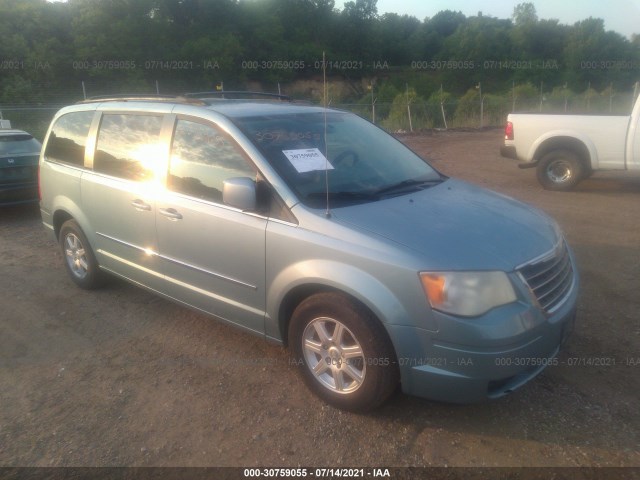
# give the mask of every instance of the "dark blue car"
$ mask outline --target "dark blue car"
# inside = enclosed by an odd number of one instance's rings
[[[41,143],[30,134],[21,130],[9,129],[0,131],[0,205],[5,205],[34,202],[38,202],[38,161],[41,148]]]

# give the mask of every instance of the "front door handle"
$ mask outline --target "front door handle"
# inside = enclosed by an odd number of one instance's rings
[[[140,199],[136,199],[131,202],[131,205],[135,208],[140,211],[149,211],[151,210],[151,206]]]
[[[179,212],[172,208],[167,208],[169,209],[159,209],[159,213],[173,221],[182,219],[183,218],[181,214]]]

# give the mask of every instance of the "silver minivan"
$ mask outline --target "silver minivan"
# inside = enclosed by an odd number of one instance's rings
[[[399,385],[405,393],[448,402],[466,403],[504,396],[558,361],[555,357],[574,324],[579,280],[572,253],[556,223],[540,211],[502,195],[444,176],[389,134],[352,113],[290,102],[283,98],[231,100],[205,94],[189,97],[127,98],[96,99],[64,108],[55,115],[46,137],[40,160],[41,219],[59,242],[70,278],[81,288],[96,288],[111,274],[272,341],[288,346],[307,386],[328,403],[341,408],[366,411],[383,403]]]

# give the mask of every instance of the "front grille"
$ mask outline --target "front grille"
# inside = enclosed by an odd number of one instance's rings
[[[540,259],[532,261],[519,269],[520,272],[544,311],[548,313],[554,312],[564,301],[570,292],[574,278],[574,274],[568,251],[566,244],[563,241],[552,253]]]

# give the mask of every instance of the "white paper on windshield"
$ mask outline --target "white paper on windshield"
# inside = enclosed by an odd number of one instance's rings
[[[312,148],[310,149],[282,150],[284,154],[299,173],[303,173],[322,170],[330,170],[334,168],[318,148]]]

